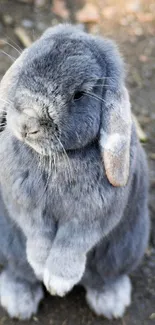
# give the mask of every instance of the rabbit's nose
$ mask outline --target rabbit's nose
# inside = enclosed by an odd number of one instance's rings
[[[23,139],[24,138],[33,137],[33,138],[37,136],[39,132],[39,129],[37,128],[30,128],[25,124],[23,125],[22,126],[22,131],[21,131]]]

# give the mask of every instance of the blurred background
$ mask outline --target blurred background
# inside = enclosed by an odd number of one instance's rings
[[[23,322],[10,320],[4,311],[0,309],[0,325],[20,325],[24,324],[37,325],[109,325],[151,325],[155,324],[155,0],[40,0],[0,0],[0,80],[11,64],[19,55],[22,50],[28,46],[40,36],[47,27],[56,25],[61,22],[71,22],[80,25],[86,30],[91,33],[106,36],[116,40],[121,52],[125,59],[127,70],[127,85],[131,95],[132,109],[136,118],[137,128],[139,137],[147,153],[149,166],[150,186],[150,192],[149,203],[152,222],[152,229],[150,241],[150,245],[148,249],[143,263],[139,268],[132,276],[132,281],[134,285],[133,294],[133,303],[122,320],[114,321],[110,322],[101,318],[97,318],[88,308],[85,302],[83,289],[77,287],[64,299],[51,297],[47,294],[45,299],[42,304],[39,312],[30,322]]]

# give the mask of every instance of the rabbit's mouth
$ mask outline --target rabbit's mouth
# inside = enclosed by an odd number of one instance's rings
[[[38,117],[34,115],[28,116],[27,114],[13,111],[14,112],[10,111],[7,115],[7,126],[13,135],[19,140],[29,146],[41,155],[45,156],[49,156],[55,151],[62,151],[62,147],[63,147],[59,138],[60,134],[59,133],[58,127],[54,124],[50,125],[48,121],[40,121]]]
[[[15,130],[14,133],[15,136],[21,141],[30,147],[38,153],[39,155],[44,156],[52,156],[55,151],[57,153],[62,151],[62,148],[58,139],[58,138],[47,136],[47,135],[45,136],[44,132],[38,131],[34,131],[33,133],[26,135],[26,136],[17,132],[17,130]]]
[[[55,143],[52,141],[49,143],[46,138],[43,138],[39,140],[41,141],[33,141],[32,139],[26,140],[25,139],[25,143],[28,145],[40,155],[43,156],[51,156],[54,154],[52,153],[57,153],[61,151],[62,151],[60,146],[58,142],[55,142]]]

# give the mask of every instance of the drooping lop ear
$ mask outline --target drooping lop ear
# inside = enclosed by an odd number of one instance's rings
[[[100,132],[100,146],[105,168],[106,174],[109,181],[113,186],[125,186],[128,180],[130,163],[130,150],[131,130],[131,126],[132,122],[131,118],[129,97],[127,89],[123,85],[119,91],[115,92],[108,90],[106,90],[104,111],[102,113],[102,122]]]
[[[16,60],[7,71],[3,77],[0,83],[0,126],[4,118],[4,117],[7,113],[7,109],[13,100],[14,96],[14,92],[18,81],[18,77],[20,73],[24,63],[26,59],[27,54],[27,50],[24,50],[22,54]]]
[[[132,123],[130,105],[129,95],[124,82],[125,77],[124,68],[124,64],[116,47],[111,41],[99,39],[97,41],[100,57],[100,65],[106,67],[106,76],[102,79],[104,80],[102,96],[103,100],[101,119],[100,136],[100,148],[107,177],[110,183],[114,186],[125,186],[127,183],[129,175],[130,161],[130,151],[131,131]]]

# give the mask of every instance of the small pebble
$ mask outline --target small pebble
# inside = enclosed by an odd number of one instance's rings
[[[148,56],[142,54],[140,55],[139,56],[139,60],[144,63],[148,61],[149,60]]]
[[[22,20],[22,26],[25,28],[31,28],[35,25],[34,24],[31,20],[27,19],[23,19],[25,20]]]
[[[17,1],[22,2],[28,4],[32,4],[33,2],[33,0],[19,0]]]
[[[154,320],[155,318],[155,313],[152,313],[149,318],[152,320]]]
[[[52,319],[49,321],[49,323],[50,325],[54,325],[54,323]]]
[[[7,40],[2,38],[1,40],[0,38],[0,47],[2,47],[6,45]]]
[[[6,14],[7,15],[3,15],[3,21],[5,25],[9,26],[13,25],[13,19],[10,15]]]
[[[37,30],[39,30],[41,32],[46,31],[44,30],[48,27],[47,26],[46,24],[42,22],[38,22],[37,25]]]
[[[150,159],[155,160],[155,153],[151,152],[153,153],[149,153],[149,155]]]
[[[96,5],[92,3],[86,3],[83,8],[78,11],[77,10],[76,17],[77,22],[82,23],[97,23],[99,22],[99,18],[100,18],[98,9]]]
[[[46,5],[47,1],[48,0],[35,0],[34,2],[36,7],[40,8]]]
[[[135,35],[139,36],[143,35],[143,29],[139,26],[138,28],[137,26],[134,30]]]
[[[0,23],[0,32],[4,31],[3,30],[3,26],[1,22]]]

